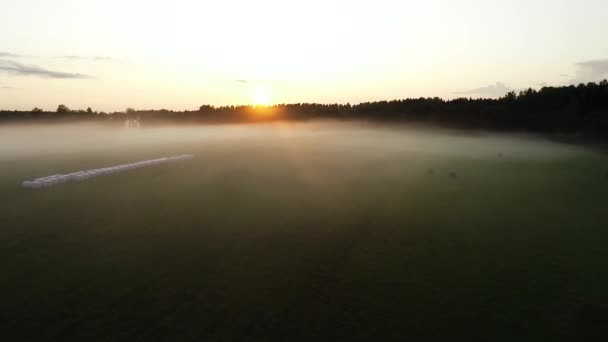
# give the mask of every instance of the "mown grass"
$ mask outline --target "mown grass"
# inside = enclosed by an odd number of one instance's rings
[[[60,148],[3,157],[0,175],[0,269],[3,275],[0,285],[0,335],[3,340],[319,340],[400,340],[409,339],[564,340],[575,338],[576,314],[581,304],[608,305],[607,242],[608,157],[588,150],[533,140],[489,136],[469,137],[452,133],[414,133],[357,127],[311,135],[308,127],[285,135],[283,126],[253,135],[235,134],[229,139],[204,139],[210,128],[202,129],[201,138],[180,139],[179,128],[171,139],[134,140],[104,145],[104,137],[85,151]],[[22,180],[59,172],[99,167],[184,153],[197,154],[194,160],[152,167],[31,192],[18,187]]]

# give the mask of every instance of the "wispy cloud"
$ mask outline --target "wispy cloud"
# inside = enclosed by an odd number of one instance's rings
[[[72,60],[81,60],[102,61],[110,61],[114,58],[107,56],[92,56],[70,55],[63,55],[65,56],[47,57],[48,58],[54,58]],[[9,58],[13,59],[26,58],[40,58],[40,56],[23,55],[4,51],[0,51],[0,58]]]
[[[0,57],[11,58],[21,58],[22,56],[18,54],[10,53],[11,52],[0,51]]]
[[[13,87],[7,86],[0,86],[0,89],[15,89]]]
[[[74,55],[68,55],[66,56],[62,56],[58,57],[58,58],[74,60],[81,60],[86,59],[85,57]]]
[[[113,58],[106,56],[96,56],[92,58],[95,61],[108,61],[113,60]]]
[[[608,59],[600,59],[596,60],[591,60],[580,62],[576,64],[577,70],[575,77],[570,82],[574,83],[595,82],[604,79],[608,78]]]
[[[488,97],[495,98],[503,96],[509,92],[514,90],[501,82],[498,82],[494,85],[490,85],[465,91],[455,92],[455,94],[468,95],[475,95],[484,97]]]
[[[57,57],[59,58],[73,60],[90,60],[98,62],[101,61],[108,61],[112,60],[112,58],[107,56],[91,56],[93,57],[88,56],[72,55],[68,55],[64,56]]]
[[[270,82],[268,80],[252,79],[236,79],[233,81],[240,84],[249,85],[268,85]]]
[[[72,73],[57,71],[50,70],[46,69],[36,66],[30,65],[26,65],[16,62],[8,60],[0,60],[0,71],[4,71],[9,73],[26,76],[34,76],[50,78],[63,79],[82,79],[91,78],[90,76],[77,73]]]

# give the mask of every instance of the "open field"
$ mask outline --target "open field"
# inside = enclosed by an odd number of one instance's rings
[[[320,123],[275,125],[176,127],[131,130],[92,126],[0,127],[0,340],[85,340],[191,340],[378,340],[482,338],[488,340],[568,340],[574,336],[577,311],[585,304],[608,306],[608,156],[593,150],[521,136],[505,136],[353,124]],[[109,166],[188,153],[195,159],[149,167],[37,191],[20,188],[21,181],[49,175]]]

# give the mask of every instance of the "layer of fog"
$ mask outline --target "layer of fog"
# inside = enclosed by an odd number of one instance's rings
[[[325,122],[291,123],[278,122],[266,124],[174,126],[134,129],[91,124],[11,125],[0,126],[0,161],[18,160],[69,153],[75,155],[122,151],[135,151],[139,148],[181,144],[185,146],[210,146],[226,144],[248,146],[252,144],[279,144],[294,143],[323,145],[351,153],[400,154],[424,155],[430,157],[446,157],[483,158],[496,156],[514,158],[555,158],[566,157],[573,152],[593,153],[581,147],[555,143],[538,137],[519,135],[432,129],[427,127],[400,125],[383,125],[368,123],[347,123]],[[185,150],[180,153],[192,153]]]

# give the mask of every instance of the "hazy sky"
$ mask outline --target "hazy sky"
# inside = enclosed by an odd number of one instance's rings
[[[112,111],[132,107],[139,108],[196,109],[202,104],[245,104],[269,98],[270,102],[352,102],[424,96],[497,96],[514,89],[600,80],[608,76],[608,0],[437,0],[415,1],[248,0],[210,1],[182,0],[163,1],[145,0],[0,0],[0,108],[26,110],[36,106],[53,111],[60,102],[70,107]]]

